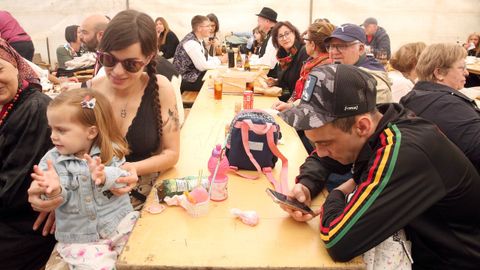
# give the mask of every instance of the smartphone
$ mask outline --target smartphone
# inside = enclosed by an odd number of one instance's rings
[[[312,210],[312,209],[305,204],[299,201],[292,197],[275,191],[267,187],[266,192],[271,198],[272,198],[275,203],[283,205],[290,208],[294,210],[297,210],[305,214],[311,214],[312,216],[316,216],[316,215]]]

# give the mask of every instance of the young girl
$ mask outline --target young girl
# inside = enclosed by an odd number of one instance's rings
[[[266,38],[266,33],[259,29],[258,25],[257,27],[254,28],[252,32],[253,32],[254,40],[252,47],[252,53],[255,54],[259,54],[260,49],[263,43]]]
[[[48,152],[34,169],[32,177],[45,190],[44,199],[47,200],[62,196],[63,202],[56,210],[56,227],[55,236],[58,241],[57,249],[60,255],[69,265],[70,269],[82,268],[95,269],[113,269],[118,256],[126,242],[139,213],[133,211],[128,194],[113,196],[109,189],[119,187],[114,180],[128,173],[119,167],[125,160],[125,156],[128,152],[127,144],[114,121],[112,109],[107,99],[99,92],[89,89],[76,89],[62,93],[51,102],[47,109],[48,124],[51,129],[51,139],[55,147]]]

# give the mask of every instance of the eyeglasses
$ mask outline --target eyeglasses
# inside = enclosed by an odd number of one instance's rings
[[[115,66],[120,62],[126,71],[131,73],[135,73],[141,70],[146,64],[144,61],[136,59],[132,59],[118,60],[117,58],[110,54],[105,52],[101,52],[97,51],[97,58],[102,65],[110,68]]]
[[[306,41],[313,41],[307,37],[303,37],[303,40]]]
[[[284,35],[280,34],[277,36],[278,40],[287,39],[289,38],[287,37],[289,37],[291,33],[290,31],[287,31],[283,34]]]
[[[356,44],[358,44],[361,42],[355,41],[350,43],[333,44],[329,44],[327,47],[328,52],[334,51],[332,50],[335,49],[340,52],[344,52],[347,48]]]

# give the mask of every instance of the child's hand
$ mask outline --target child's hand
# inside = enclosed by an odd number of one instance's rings
[[[101,159],[97,156],[93,158],[89,155],[85,153],[84,158],[86,159],[91,175],[92,179],[94,180],[96,185],[100,185],[104,184],[106,179],[105,172],[104,173],[105,166],[101,163]]]
[[[58,195],[61,191],[60,184],[60,180],[58,175],[54,168],[51,160],[47,160],[47,170],[43,171],[36,165],[34,166],[33,171],[31,175],[32,179],[37,182],[40,187],[45,188],[45,194],[49,197],[53,197]]]

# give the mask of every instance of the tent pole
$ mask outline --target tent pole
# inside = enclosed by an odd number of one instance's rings
[[[51,64],[50,50],[49,47],[49,40],[47,36],[46,38],[47,53],[48,59],[48,64],[52,65]]]
[[[309,24],[313,23],[312,22],[313,10],[313,0],[310,0],[309,16]]]

